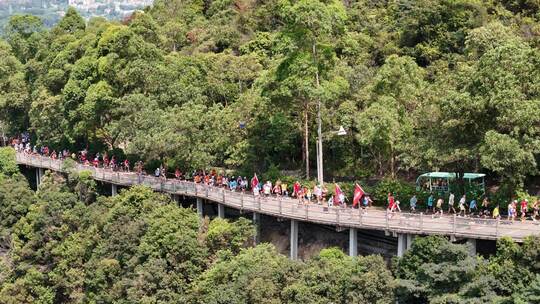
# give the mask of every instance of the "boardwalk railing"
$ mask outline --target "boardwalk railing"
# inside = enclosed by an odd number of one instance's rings
[[[492,219],[487,219],[450,216],[436,216],[420,214],[402,213],[389,214],[382,210],[369,210],[368,214],[363,214],[360,209],[356,209],[336,207],[327,207],[315,204],[299,204],[298,200],[286,197],[273,197],[255,196],[247,193],[235,192],[221,188],[185,181],[158,178],[151,176],[125,172],[116,172],[106,169],[76,164],[74,169],[78,171],[88,171],[92,172],[94,179],[113,184],[126,186],[145,185],[157,191],[171,194],[202,198],[219,203],[239,210],[257,212],[281,218],[292,219],[322,224],[333,225],[346,228],[350,227],[364,229],[383,230],[391,233],[426,234],[438,234],[459,238],[495,239],[505,236],[511,237],[516,241],[521,242],[526,236],[540,234],[540,226],[538,222],[528,221],[523,222]],[[41,156],[21,153],[17,153],[17,160],[19,164],[62,172],[65,171],[64,162]]]

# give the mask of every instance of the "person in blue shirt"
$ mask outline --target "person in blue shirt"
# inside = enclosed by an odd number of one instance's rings
[[[474,214],[477,210],[477,203],[475,199],[474,198],[470,201],[469,208],[469,213],[471,216],[474,215]]]
[[[233,177],[229,183],[229,186],[231,191],[235,191],[237,187],[237,182],[235,178]]]
[[[417,202],[417,198],[416,195],[413,195],[413,197],[411,197],[410,202],[410,208],[411,212],[415,212]]]
[[[433,212],[434,197],[433,194],[429,194],[431,195],[428,197],[427,206],[426,214],[429,211]]]

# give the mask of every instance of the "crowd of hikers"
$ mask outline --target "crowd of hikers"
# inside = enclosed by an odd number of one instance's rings
[[[360,208],[365,215],[373,203],[370,194],[366,193],[359,184],[355,184],[353,199],[351,203],[339,186],[335,184],[334,194],[330,194],[325,184],[316,184],[311,188],[297,181],[290,185],[279,180],[274,183],[272,181],[260,182],[256,174],[249,180],[245,177],[217,173],[216,170],[197,170],[185,175],[178,167],[172,172],[168,172],[167,167],[162,165],[154,170],[153,175],[158,178],[172,178],[180,180],[187,180],[233,191],[244,192],[248,191],[257,196],[268,197],[272,196],[297,198],[300,204],[315,204],[346,208]],[[115,171],[134,172],[141,175],[145,174],[143,161],[136,162],[132,167],[128,159],[119,160],[116,156],[109,156],[106,152],[90,155],[87,149],[76,152],[71,152],[66,149],[60,151],[52,150],[45,146],[31,145],[28,133],[24,133],[20,136],[11,140],[11,144],[18,152],[43,156],[55,159],[66,159],[70,158],[84,165],[108,169]],[[492,207],[488,198],[484,197],[480,205],[475,198],[468,200],[466,195],[462,195],[457,203],[453,192],[449,192],[448,196],[438,196],[436,200],[434,194],[429,195],[426,202],[425,214],[430,214],[434,217],[441,216],[446,212],[461,217],[478,217],[500,219],[502,216],[499,204]],[[523,221],[530,217],[534,222],[539,219],[540,199],[533,201],[531,209],[528,199],[519,200],[511,200],[508,205],[506,218],[511,221],[516,220],[518,216]],[[387,202],[387,212],[389,217],[402,210],[400,201],[395,198],[393,193],[388,193]],[[419,212],[417,195],[413,195],[409,201],[410,213]]]
[[[499,204],[493,206],[488,198],[484,196],[480,205],[474,196],[470,201],[465,194],[460,197],[457,203],[454,192],[449,192],[448,197],[439,196],[436,200],[434,194],[430,194],[427,199],[425,213],[430,214],[434,217],[445,213],[450,214],[454,214],[459,217],[478,217],[498,219],[502,219],[501,209]],[[525,221],[529,216],[532,221],[537,221],[540,216],[540,199],[536,199],[532,204],[531,208],[529,208],[530,204],[528,199],[523,199],[519,202],[515,199],[510,201],[507,207],[507,214],[506,218],[511,221],[517,220],[518,214],[518,210],[521,221]],[[401,212],[400,202],[394,198],[393,194],[389,193],[387,198],[388,206],[387,210],[392,213],[397,212]],[[410,212],[416,212],[418,201],[417,196],[413,195],[409,201]]]

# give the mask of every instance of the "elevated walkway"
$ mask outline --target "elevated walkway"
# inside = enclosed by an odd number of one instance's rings
[[[481,239],[495,240],[504,236],[510,237],[517,242],[522,242],[525,237],[540,234],[540,226],[538,222],[526,221],[525,222],[474,218],[465,218],[447,215],[434,218],[430,215],[403,213],[396,213],[389,217],[385,211],[371,209],[366,216],[358,209],[335,207],[328,208],[323,206],[314,204],[306,205],[299,204],[298,200],[286,197],[274,197],[254,196],[248,193],[234,192],[224,189],[186,181],[156,178],[156,177],[125,172],[114,172],[110,170],[77,164],[75,168],[78,171],[91,171],[95,180],[122,186],[145,185],[157,191],[175,195],[182,195],[211,201],[239,210],[264,214],[293,221],[302,221],[335,226],[343,228],[349,228],[355,233],[352,229],[360,229],[381,230],[393,235],[446,235],[452,238]],[[60,172],[64,170],[63,161],[40,156],[21,153],[17,153],[17,164]]]

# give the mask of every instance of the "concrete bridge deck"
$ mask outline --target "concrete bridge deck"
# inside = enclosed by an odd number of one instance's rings
[[[433,234],[446,235],[452,238],[483,239],[495,240],[501,237],[506,236],[513,238],[516,242],[521,242],[527,236],[540,234],[540,222],[527,221],[523,222],[491,219],[468,218],[446,215],[434,218],[430,215],[403,213],[397,213],[390,217],[384,210],[369,210],[368,214],[362,214],[361,210],[337,207],[328,208],[317,204],[301,205],[298,200],[286,197],[263,197],[241,192],[234,192],[221,188],[185,181],[158,178],[150,176],[124,172],[114,172],[110,170],[77,164],[75,168],[78,172],[84,170],[92,172],[94,179],[114,185],[128,186],[139,185],[145,185],[157,191],[177,195],[181,195],[209,200],[229,207],[248,212],[253,212],[296,221],[302,221],[335,226],[345,228],[380,230],[397,235],[429,235]],[[61,172],[65,170],[62,160],[54,160],[50,158],[22,153],[17,153],[17,164]]]

